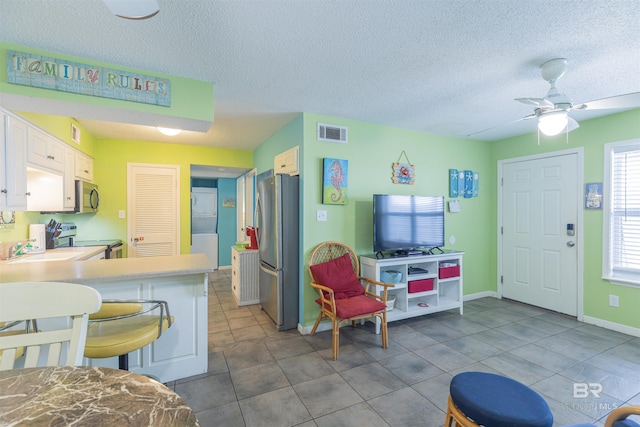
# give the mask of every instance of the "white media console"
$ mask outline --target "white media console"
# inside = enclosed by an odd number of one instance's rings
[[[389,288],[388,298],[395,297],[394,307],[387,312],[387,322],[394,321],[457,308],[463,315],[463,287],[462,264],[464,252],[450,251],[445,250],[442,254],[417,255],[377,258],[373,255],[360,256],[361,270],[361,275],[365,277],[380,281],[385,281],[381,277],[384,272],[401,273],[401,279],[393,288]],[[382,294],[383,288],[376,285],[376,293]],[[380,329],[379,320],[376,320],[376,334]]]

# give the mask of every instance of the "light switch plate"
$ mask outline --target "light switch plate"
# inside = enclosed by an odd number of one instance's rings
[[[326,222],[327,220],[327,211],[325,210],[317,210],[317,218],[316,216],[317,222]]]
[[[119,210],[118,213],[118,218],[120,219],[124,219],[125,217],[125,210]]]

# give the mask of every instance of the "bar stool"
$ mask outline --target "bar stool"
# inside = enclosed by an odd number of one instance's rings
[[[468,427],[488,426],[493,427],[551,427],[553,423],[553,416],[545,400],[535,391],[515,380],[495,374],[480,372],[465,372],[455,376],[451,382],[447,413],[444,426],[450,427],[454,420],[457,426]]]
[[[12,322],[8,324],[5,322],[0,322],[0,337],[4,336],[8,336],[20,334],[24,334],[34,332],[37,330],[37,325],[36,320],[26,320],[24,327],[20,329],[14,328],[24,321],[18,321]],[[16,360],[24,355],[24,347],[20,347],[16,351],[15,358]],[[0,350],[0,361],[2,356],[3,350]]]
[[[151,300],[104,300],[100,311],[90,316],[86,342],[83,356],[90,358],[106,358],[118,356],[119,360],[119,369],[129,370],[128,353],[143,348],[157,339],[174,323],[174,318],[170,315],[167,301]],[[149,314],[158,309],[160,314]]]

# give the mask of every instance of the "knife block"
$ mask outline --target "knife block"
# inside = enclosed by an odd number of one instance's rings
[[[55,241],[54,232],[52,232],[46,231],[45,234],[46,245],[46,249],[54,249],[55,247]]]

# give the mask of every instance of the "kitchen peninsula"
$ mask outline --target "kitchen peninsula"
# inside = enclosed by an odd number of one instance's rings
[[[79,261],[48,261],[17,263],[1,263],[0,268],[0,284],[9,282],[50,281],[76,283],[93,287],[99,291],[104,299],[160,299],[168,302],[171,315],[175,317],[175,323],[154,343],[129,355],[130,371],[153,376],[162,382],[166,382],[207,372],[208,353],[207,340],[207,298],[208,274],[213,269],[204,254],[187,255]],[[84,365],[118,368],[117,357],[106,359],[85,359]],[[38,327],[45,329],[45,324],[41,322]]]

